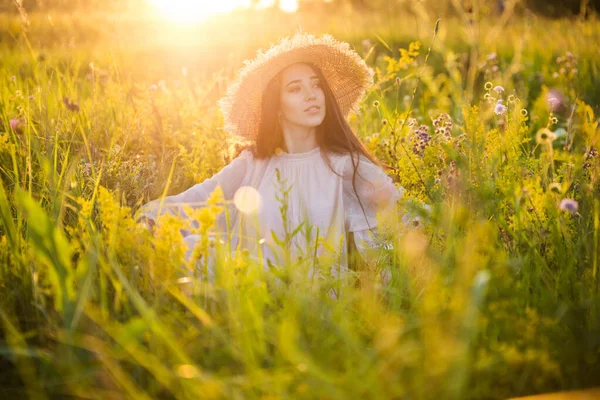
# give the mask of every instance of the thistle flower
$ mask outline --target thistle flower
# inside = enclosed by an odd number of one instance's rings
[[[496,104],[495,108],[494,109],[494,113],[497,115],[502,115],[506,113],[507,109],[507,107],[506,106],[502,104],[502,99],[499,99]]]
[[[550,110],[554,111],[555,110],[559,107],[560,103],[560,101],[556,98],[552,97],[548,99],[548,103]]]
[[[413,152],[419,156],[423,156],[424,151],[431,139],[431,137],[429,134],[429,127],[426,125],[422,125],[416,129],[415,134],[413,138]]]
[[[578,209],[578,202],[572,199],[569,199],[565,198],[560,201],[559,205],[559,209],[563,211],[566,211],[572,214],[576,213]]]
[[[435,128],[435,133],[440,134],[446,137],[450,137],[453,124],[451,117],[446,113],[441,113],[437,118],[433,120],[433,124]]]
[[[10,119],[9,121],[9,125],[11,129],[15,132],[19,133],[22,132],[22,129],[24,125],[24,121],[23,120],[19,118],[14,118],[16,119]]]

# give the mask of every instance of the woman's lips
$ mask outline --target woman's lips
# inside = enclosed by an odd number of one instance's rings
[[[319,112],[320,111],[320,107],[318,106],[312,106],[308,108],[304,111],[313,114],[315,114]]]

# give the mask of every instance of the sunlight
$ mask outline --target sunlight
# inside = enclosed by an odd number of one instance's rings
[[[215,14],[224,13],[228,13],[240,7],[249,7],[251,4],[251,0],[221,0],[217,1],[207,0],[148,0],[152,5],[168,19],[178,22],[195,22],[204,20]]]
[[[238,8],[246,8],[252,5],[252,0],[220,0],[216,1],[212,0],[148,0],[165,18],[177,22],[196,22],[205,20],[210,17],[217,14],[222,14],[231,12]],[[280,0],[279,7],[286,12],[295,12],[298,8],[298,0]],[[276,3],[274,0],[262,0],[257,3],[259,7],[269,7]]]

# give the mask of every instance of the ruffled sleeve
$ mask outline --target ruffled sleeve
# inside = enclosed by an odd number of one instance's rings
[[[387,246],[380,240],[377,230],[377,213],[382,212],[391,212],[398,201],[403,195],[403,188],[395,186],[392,180],[383,169],[362,156],[353,160],[347,154],[343,169],[343,192],[346,228],[347,232],[351,233],[349,236],[362,259],[369,263],[376,255],[378,249]],[[353,179],[355,168],[357,172]]]
[[[355,232],[375,228],[377,224],[376,217],[377,213],[395,205],[402,195],[402,189],[395,186],[392,180],[381,167],[374,164],[364,157],[355,157],[354,161],[349,155],[345,157],[343,169],[343,193],[346,228],[347,232]],[[355,169],[357,173],[353,174]]]
[[[242,184],[253,159],[252,153],[245,149],[241,154],[219,172],[213,176],[179,194],[157,199],[149,202],[142,206],[136,215],[136,220],[145,217],[154,220],[161,214],[168,213],[185,217],[184,207],[188,206],[192,208],[202,207],[208,199],[213,191],[219,186],[223,192],[225,200],[232,200],[235,193]]]

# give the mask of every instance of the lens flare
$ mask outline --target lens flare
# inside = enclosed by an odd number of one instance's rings
[[[243,186],[236,191],[233,201],[238,210],[245,214],[252,214],[257,212],[261,205],[261,196],[255,188],[248,186]]]

